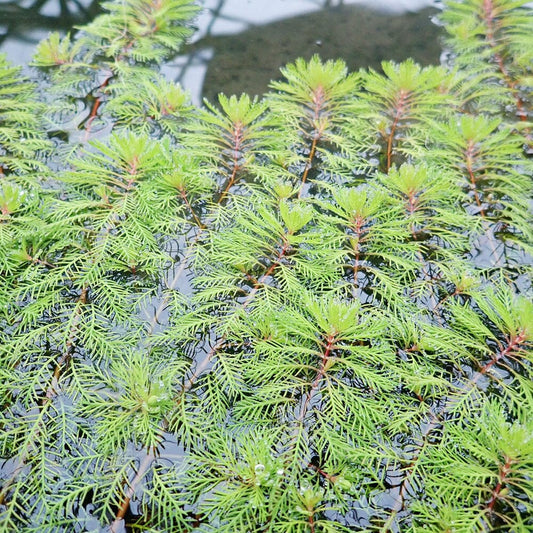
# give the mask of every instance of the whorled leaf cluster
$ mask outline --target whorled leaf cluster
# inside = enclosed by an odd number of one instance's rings
[[[194,5],[184,0],[131,0],[107,5],[108,12],[71,39],[53,35],[39,46],[34,61],[42,92],[3,61],[1,65],[0,188],[0,406],[0,531],[190,531],[310,533],[341,531],[531,531],[533,442],[531,367],[533,308],[530,299],[531,252],[529,131],[531,126],[531,11],[510,0],[448,1],[442,15],[452,49],[453,65],[422,68],[411,61],[383,64],[383,72],[348,73],[343,61],[298,60],[282,69],[283,77],[262,100],[220,95],[219,102],[196,110],[180,87],[163,79],[156,68],[186,38]],[[46,121],[37,120],[44,101],[48,109]]]

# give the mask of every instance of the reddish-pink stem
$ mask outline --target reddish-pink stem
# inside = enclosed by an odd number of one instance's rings
[[[387,144],[387,160],[386,173],[391,168],[392,162],[393,142],[397,127],[406,109],[406,102],[410,92],[401,89],[398,96],[395,116],[391,128],[390,133],[388,137]]]
[[[233,124],[232,141],[233,141],[232,152],[232,158],[233,168],[232,173],[228,181],[217,202],[219,204],[221,203],[235,182],[237,174],[241,167],[239,163],[239,159],[241,155],[242,144],[244,139],[244,126],[239,120]]]
[[[491,514],[492,513],[495,505],[500,496],[502,490],[507,481],[507,477],[511,471],[511,466],[513,462],[509,457],[505,457],[505,464],[500,467],[499,478],[498,482],[494,490],[493,490],[491,498],[487,504],[487,508]]]
[[[334,348],[337,336],[332,334],[326,337],[326,346],[321,359],[320,367],[317,371],[315,378],[306,396],[298,417],[297,421],[301,423],[304,419],[313,396],[316,394],[321,380],[325,375],[326,370],[325,369],[329,359],[331,352]]]
[[[91,132],[92,124],[97,115],[99,107],[100,107],[102,100],[101,96],[97,96],[94,102],[89,116],[86,123],[84,140],[87,141]],[[106,87],[113,76],[113,73],[110,73],[101,84],[96,91],[101,91]]]
[[[358,214],[355,218],[355,226],[350,226],[356,235],[357,241],[355,250],[354,248],[355,258],[353,268],[353,283],[354,289],[357,289],[358,285],[357,277],[359,272],[360,266],[360,254],[361,256],[360,247],[361,237],[363,232],[362,228],[366,220]]]
[[[310,512],[308,520],[309,525],[310,529],[310,533],[315,533],[315,532],[314,511],[308,511]]]
[[[313,92],[313,112],[312,125],[314,126],[315,130],[313,134],[313,139],[309,155],[307,159],[303,174],[302,175],[301,182],[297,197],[300,198],[302,194],[304,185],[307,180],[308,174],[312,166],[312,164],[316,151],[317,146],[323,135],[323,126],[320,126],[318,122],[320,115],[325,104],[326,95],[323,87],[319,85]]]
[[[521,330],[516,336],[511,336],[509,343],[505,349],[494,355],[494,356],[490,362],[484,365],[476,376],[476,383],[480,377],[488,372],[493,365],[497,363],[501,360],[508,356],[526,340],[526,334],[525,330]]]

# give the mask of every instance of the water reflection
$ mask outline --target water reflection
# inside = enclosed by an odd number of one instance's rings
[[[0,2],[0,52],[7,53],[8,59],[17,64],[24,64],[30,61],[36,45],[52,31],[60,31],[64,33],[71,30],[72,26],[85,24],[92,20],[100,11],[100,0],[9,0]]]
[[[280,78],[279,67],[299,57],[309,58],[317,53],[324,59],[343,58],[351,70],[369,66],[379,70],[381,61],[386,59],[401,60],[411,57],[421,64],[438,64],[440,55],[439,28],[431,22],[431,17],[438,11],[434,8],[427,8],[417,12],[391,13],[354,5],[335,5],[316,12],[273,22],[259,26],[252,25],[249,29],[232,35],[207,35],[188,48],[190,54],[209,54],[203,86],[203,95],[213,101],[217,93],[238,94],[245,92],[258,95],[264,93],[270,80]],[[187,70],[183,69],[180,76],[187,86]]]

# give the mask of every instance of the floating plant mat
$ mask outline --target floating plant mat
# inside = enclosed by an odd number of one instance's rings
[[[38,47],[34,60],[36,85],[3,61],[0,71],[2,102],[0,204],[1,340],[0,347],[1,452],[0,531],[218,531],[222,532],[441,531],[529,531],[532,527],[533,424],[532,420],[530,263],[531,117],[532,12],[511,1],[472,0],[447,4],[442,14],[454,65],[421,67],[411,60],[383,63],[382,71],[349,72],[342,60],[300,59],[286,66],[263,99],[219,95],[218,103],[195,109],[181,88],[161,77],[156,67],[174,54],[187,35],[196,7],[183,0],[107,3],[107,11],[73,38],[53,35]]]

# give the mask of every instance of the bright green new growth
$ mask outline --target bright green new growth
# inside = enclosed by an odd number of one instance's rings
[[[295,60],[263,100],[221,95],[217,105],[194,108],[180,87],[161,77],[156,66],[171,56],[190,33],[187,23],[197,9],[184,0],[135,0],[105,5],[108,11],[72,38],[53,35],[38,47],[34,61],[40,89],[3,60],[0,66],[0,323],[0,458],[0,531],[190,531],[304,533],[351,531],[500,531],[527,532],[533,528],[532,305],[529,299],[531,232],[529,207],[531,166],[531,11],[512,0],[448,2],[442,15],[453,55],[451,67],[420,67],[413,62],[383,63],[383,72],[348,73],[343,61]]]

